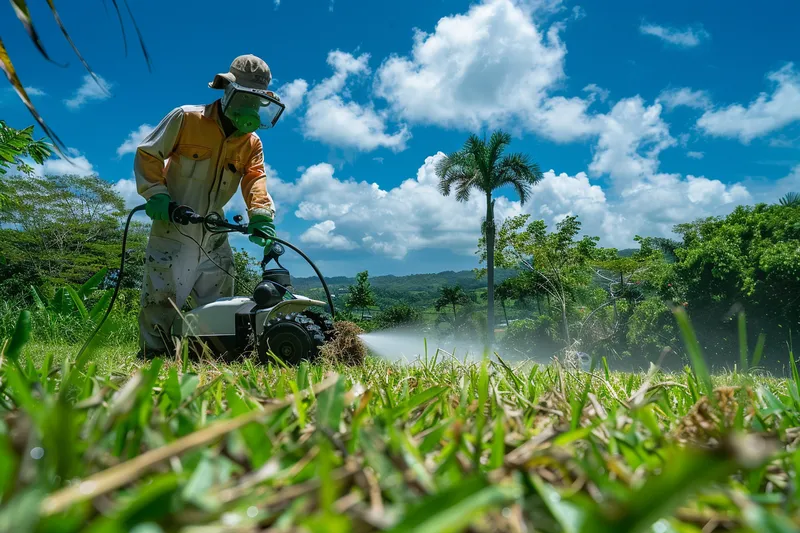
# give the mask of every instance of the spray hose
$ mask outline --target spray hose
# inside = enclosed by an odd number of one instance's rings
[[[170,206],[170,222],[183,225],[192,224],[203,224],[204,228],[210,232],[217,233],[239,232],[247,235],[247,225],[229,223],[216,213],[203,216],[197,214],[187,206],[180,206],[172,202]],[[127,239],[131,221],[134,214],[145,209],[146,204],[142,204],[133,208],[128,215],[126,222],[122,240],[122,249],[120,266],[112,296],[107,309],[102,318],[78,352],[75,359],[75,367],[80,368],[83,364],[84,353],[110,314],[119,292],[123,279],[127,248]],[[259,228],[254,228],[254,233],[268,241],[273,241],[284,245],[296,252],[312,267],[322,284],[330,310],[331,318],[335,320],[335,310],[332,297],[324,277],[310,258],[298,248],[290,243],[277,237],[268,235]],[[199,243],[197,245],[206,252]]]

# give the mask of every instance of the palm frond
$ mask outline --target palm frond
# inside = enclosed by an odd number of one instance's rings
[[[503,157],[498,166],[495,188],[505,185],[512,185],[515,189],[520,198],[521,203],[524,204],[528,199],[530,195],[532,186],[538,183],[543,177],[542,173],[536,163],[531,161],[529,157],[525,154],[514,153]]]
[[[499,130],[492,133],[489,142],[488,164],[490,168],[495,168],[498,164],[503,153],[507,145],[509,145],[511,141],[511,135],[500,130]]]
[[[70,158],[66,154],[67,150],[64,144],[46,123],[33,104],[20,80],[2,39],[0,39],[0,67],[17,94],[37,123],[48,137],[53,140],[56,152],[64,159],[71,162]],[[28,35],[40,53],[49,61],[59,65],[50,58],[43,46],[40,38],[34,27],[27,4],[27,0],[10,0],[17,17],[23,25]],[[52,0],[47,0],[48,7],[53,15],[57,24],[64,36],[83,65],[101,89],[107,93],[107,90],[82,55],[68,33]],[[145,46],[143,38],[129,6],[127,0],[122,0],[134,25],[149,71],[152,71],[150,58]],[[114,0],[114,6],[122,23],[121,13],[116,0]],[[123,28],[123,38],[125,37]]]
[[[790,192],[785,195],[779,200],[780,205],[787,207],[796,207],[800,206],[800,193],[796,192]]]

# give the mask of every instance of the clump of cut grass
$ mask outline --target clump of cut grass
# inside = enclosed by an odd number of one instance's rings
[[[330,364],[342,364],[350,366],[362,365],[367,357],[368,352],[367,348],[358,335],[365,333],[363,329],[355,323],[348,321],[338,321],[334,323],[332,340],[324,344],[320,350],[320,355],[323,361]]]

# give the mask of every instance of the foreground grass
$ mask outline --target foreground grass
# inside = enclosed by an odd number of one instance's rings
[[[551,365],[512,368],[498,358],[468,365],[437,352],[409,365],[392,365],[372,358],[358,368],[315,365],[290,368],[184,360],[136,362],[132,349],[95,350],[91,362],[78,372],[70,361],[75,347],[31,344],[24,346],[11,343],[5,348],[0,387],[0,531],[97,532],[416,531],[623,532],[796,531],[800,522],[796,477],[800,456],[795,447],[800,433],[800,377],[789,381],[739,374],[709,377],[700,368],[677,374],[622,374],[600,369],[589,374]]]

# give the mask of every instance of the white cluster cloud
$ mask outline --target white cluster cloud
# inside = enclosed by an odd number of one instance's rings
[[[67,107],[72,110],[77,110],[86,103],[93,100],[104,100],[110,98],[111,95],[110,90],[112,85],[97,74],[97,82],[91,75],[86,74],[83,79],[83,83],[76,91],[72,97],[64,101]]]
[[[135,153],[140,143],[154,130],[154,126],[147,124],[143,124],[131,132],[123,143],[117,149],[118,158],[129,153]]]
[[[369,53],[357,56],[336,50],[328,54],[327,62],[333,70],[333,75],[309,89],[307,81],[301,79],[295,80],[282,87],[288,110],[296,110],[305,101],[305,113],[300,121],[305,138],[314,139],[339,148],[353,148],[368,152],[382,147],[397,151],[404,150],[411,135],[406,125],[400,124],[393,133],[389,131],[388,120],[388,112],[376,110],[372,103],[360,104],[351,99],[349,81],[354,78],[364,78],[371,72],[368,65]]]
[[[518,124],[558,141],[572,140],[588,134],[593,128],[585,116],[590,101],[579,98],[551,97],[549,93],[557,88],[565,79],[564,64],[566,48],[559,35],[561,24],[554,24],[545,32],[535,25],[532,13],[523,4],[510,0],[487,0],[471,7],[467,13],[445,17],[439,20],[433,33],[416,30],[410,56],[390,56],[381,66],[376,75],[376,94],[388,101],[393,111],[400,117],[414,123],[469,129],[475,129],[481,126],[498,127]]]
[[[81,154],[76,148],[68,148],[66,154],[69,159],[65,159],[58,155],[45,160],[43,164],[38,164],[26,158],[26,163],[30,165],[34,170],[34,174],[38,176],[59,175],[67,175],[90,176],[96,174],[92,164],[88,160],[85,155]]]
[[[769,94],[763,92],[754,100],[746,106],[735,104],[723,108],[706,111],[697,121],[697,126],[706,133],[713,136],[739,138],[741,142],[748,143],[755,138],[772,132],[800,119],[800,76],[792,63],[788,63],[778,70],[768,74],[767,78],[774,86],[773,92]]]
[[[696,109],[707,109],[711,107],[711,100],[706,91],[698,90],[693,90],[686,87],[666,90],[659,95],[658,100],[664,103],[668,111],[680,106],[684,106]]]
[[[689,48],[698,46],[702,41],[710,38],[710,34],[700,25],[689,27],[682,29],[654,24],[644,23],[640,25],[640,32],[646,35],[652,35],[666,42],[677,46]]]

